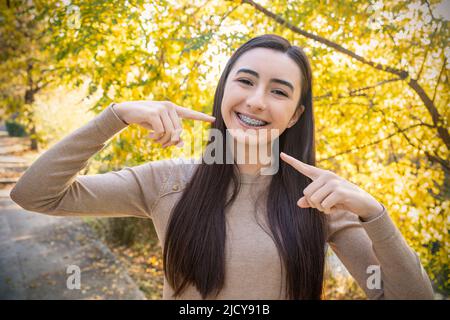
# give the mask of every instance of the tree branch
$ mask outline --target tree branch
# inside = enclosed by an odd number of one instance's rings
[[[426,3],[430,14],[433,20],[436,20],[435,16],[433,14],[430,4],[428,0],[425,0]]]
[[[398,134],[416,127],[422,126],[422,124],[418,123],[419,124],[414,124],[410,126],[403,129],[400,129],[396,132],[390,134],[386,137],[385,138],[376,140],[366,144],[349,149],[338,153],[332,156],[318,160],[317,162],[321,163],[320,162],[329,160],[341,155],[354,152],[355,151],[362,149],[378,144],[395,136],[398,135]]]
[[[428,159],[433,163],[436,162],[440,164],[444,170],[445,170],[450,173],[450,162],[449,162],[445,160],[440,157],[435,153],[435,155],[431,155],[428,151],[424,150],[423,150]],[[422,149],[417,145],[412,142],[409,138],[404,131],[398,131],[402,134],[409,144],[418,150]],[[398,128],[399,128],[398,123],[397,125],[394,121],[393,124]]]
[[[418,95],[431,115],[433,122],[437,129],[438,135],[443,141],[448,149],[450,150],[450,133],[446,127],[443,119],[433,102],[422,87],[420,85],[417,80],[410,77],[407,71],[398,69],[368,60],[361,56],[345,48],[340,45],[322,37],[313,34],[299,28],[286,21],[286,20],[251,0],[242,0],[242,3],[248,4],[285,27],[296,33],[332,48],[339,52],[347,55],[362,63],[370,66],[378,70],[387,72],[396,75],[402,79],[408,79],[408,84]]]
[[[446,160],[441,157],[434,151],[433,150],[434,156],[429,153],[428,151],[424,150],[423,150],[425,154],[431,163],[437,162],[442,165],[443,169],[448,171],[450,167],[450,163]],[[391,120],[392,121],[388,121],[393,124],[402,134],[408,143],[412,146],[418,150],[422,150],[423,149],[416,145],[410,140],[405,131],[404,132],[396,122]],[[417,117],[413,115],[411,115],[412,118],[419,121],[421,125],[435,129],[435,127],[434,126],[423,122]],[[376,111],[381,112],[384,118],[386,118],[386,116],[383,110],[381,109],[375,109]]]
[[[392,78],[394,79],[389,79],[381,81],[373,85],[360,88],[356,89],[350,90],[348,96],[345,96],[340,94],[339,93],[338,98],[342,98],[358,96],[359,92],[369,90],[382,85],[392,82],[400,81],[403,79],[399,78]],[[314,97],[315,101],[330,97],[333,93],[329,92],[323,95]],[[359,96],[367,96],[364,94],[360,95]]]
[[[435,36],[438,29],[438,25],[437,24],[435,29],[434,29],[432,34],[430,38],[430,43],[426,48],[426,49],[423,62],[422,61],[421,67],[416,77],[417,80],[419,80],[423,70],[429,52],[432,47],[433,41]],[[431,10],[430,11],[431,13]]]
[[[400,70],[393,67],[388,66],[368,60],[361,56],[345,48],[340,45],[320,36],[312,34],[293,25],[281,17],[273,13],[267,9],[251,0],[242,0],[242,3],[246,3],[252,6],[258,10],[282,25],[296,33],[300,34],[308,38],[323,44],[349,56],[363,63],[373,67],[379,70],[388,72],[396,75],[403,79],[408,78],[408,72],[404,70]]]
[[[444,120],[438,111],[432,100],[428,96],[425,92],[423,88],[419,85],[417,81],[411,78],[408,83],[408,84],[419,96],[424,103],[426,107],[431,115],[433,123],[437,129],[438,135],[443,141],[446,146],[449,151],[450,149],[450,134],[448,130],[445,126]]]
[[[443,64],[438,77],[434,90],[432,101],[434,102],[435,100],[436,95],[438,87],[438,86],[440,82],[441,77],[446,66],[447,58],[448,57],[444,56]]]

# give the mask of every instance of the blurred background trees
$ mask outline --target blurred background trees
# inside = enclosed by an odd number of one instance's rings
[[[409,243],[419,254],[437,289],[446,296],[450,286],[448,261],[450,196],[449,71],[449,1],[322,1],[316,0],[294,1],[207,1],[129,0],[122,4],[100,1],[49,1],[2,1],[0,20],[0,114],[3,120],[11,119],[24,126],[33,139],[32,148],[46,148],[87,121],[113,101],[140,100],[167,100],[207,113],[211,112],[215,87],[227,60],[236,48],[251,37],[266,33],[279,34],[305,50],[310,59],[314,74],[314,91],[318,165],[336,172],[369,192],[386,205],[391,216]],[[115,138],[90,161],[83,173],[90,174],[118,169],[166,157],[183,151],[161,150],[143,138],[145,129],[133,125]],[[131,219],[110,219],[105,232],[117,241],[128,244],[144,242],[155,237],[148,227]],[[198,135],[203,129],[186,120],[184,124],[186,133]]]

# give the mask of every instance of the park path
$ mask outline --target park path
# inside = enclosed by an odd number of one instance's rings
[[[0,128],[0,299],[126,299],[141,300],[146,298],[136,284],[129,276],[126,270],[106,245],[99,240],[89,226],[81,218],[67,217],[55,217],[24,210],[12,201],[9,195],[14,184],[20,176],[39,154],[28,152],[29,138],[9,137],[6,132]],[[68,277],[75,273],[67,269],[71,265],[78,266],[80,271],[80,289],[68,289],[67,284]]]

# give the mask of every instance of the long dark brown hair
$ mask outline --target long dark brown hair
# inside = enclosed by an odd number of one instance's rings
[[[225,210],[235,199],[239,191],[240,179],[235,163],[225,162],[228,150],[223,142],[223,158],[221,163],[206,164],[202,158],[189,183],[171,213],[164,242],[163,255],[164,269],[167,280],[174,290],[174,296],[180,295],[189,284],[194,285],[205,300],[212,292],[217,296],[223,287],[225,279],[225,249],[226,233]],[[286,273],[287,292],[285,294],[288,299],[321,299],[324,273],[326,232],[326,216],[316,209],[298,207],[296,203],[311,180],[299,173],[283,161],[279,161],[279,169],[272,177],[269,186],[269,192],[271,196],[267,198],[267,216],[272,238],[276,245]],[[288,40],[276,35],[269,34],[252,38],[237,49],[229,60],[221,76],[214,95],[213,116],[217,119],[211,127],[221,131],[223,138],[227,134],[226,127],[221,114],[221,107],[226,80],[234,64],[243,53],[255,48],[267,48],[287,54],[298,66],[301,72],[301,97],[297,107],[305,106],[304,111],[297,123],[287,129],[277,138],[280,150],[308,164],[315,165],[315,151],[314,120],[312,100],[312,79],[311,68],[307,57],[300,47],[291,45]],[[233,182],[233,191],[229,199],[227,189]],[[208,144],[213,142],[210,136]]]

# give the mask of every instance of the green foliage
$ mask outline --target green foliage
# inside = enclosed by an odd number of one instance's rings
[[[14,121],[8,120],[4,122],[9,136],[14,137],[23,137],[27,135],[24,126]]]
[[[144,220],[139,218],[112,218],[107,220],[107,225],[108,231],[106,234],[108,238],[109,242],[113,243],[117,245],[121,245],[130,246],[137,243],[147,243],[156,238],[157,236],[152,221],[148,219]]]

